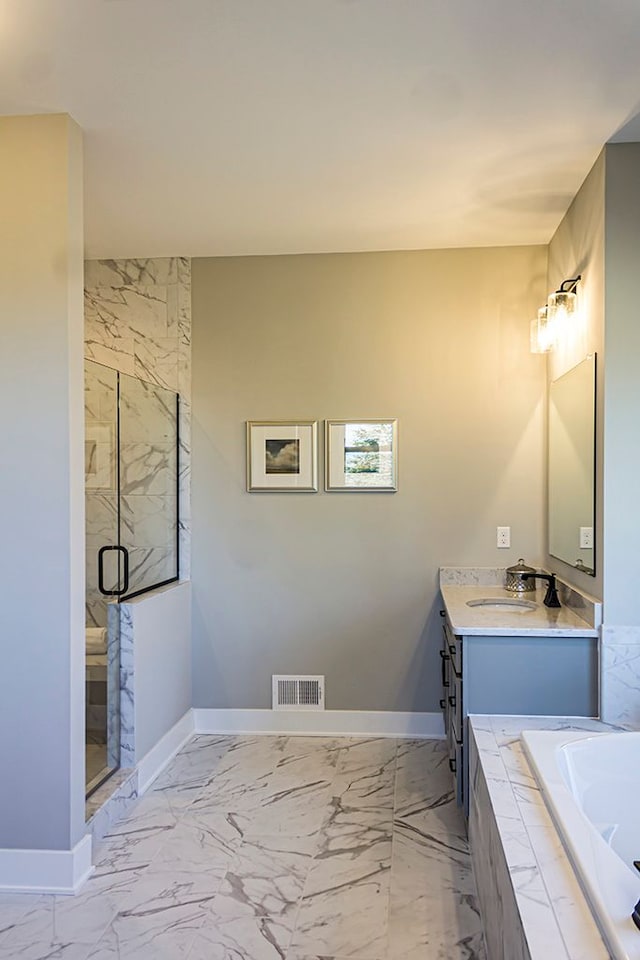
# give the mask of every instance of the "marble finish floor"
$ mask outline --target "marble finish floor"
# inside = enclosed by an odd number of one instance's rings
[[[188,744],[145,795],[95,850],[96,871],[76,897],[0,895],[0,960],[312,960],[320,958],[354,958],[358,960],[486,960],[463,815],[455,806],[444,741],[431,740],[351,739],[198,736]]]

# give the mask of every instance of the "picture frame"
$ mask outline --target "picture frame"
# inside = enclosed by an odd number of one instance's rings
[[[330,492],[397,492],[397,466],[398,460],[397,419],[393,418],[381,419],[335,420],[325,420],[325,491]]]
[[[313,420],[246,421],[247,492],[318,492],[317,461],[317,421]]]
[[[112,421],[88,421],[85,428],[85,489],[92,492],[111,493],[115,492],[116,480],[115,433],[115,426]]]

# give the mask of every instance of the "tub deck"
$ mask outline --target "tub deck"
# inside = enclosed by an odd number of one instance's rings
[[[610,955],[552,821],[536,779],[524,755],[520,735],[523,730],[577,730],[612,733],[616,728],[596,720],[573,718],[482,716],[469,717],[470,749],[470,792],[469,836],[489,956],[495,960],[610,960]]]

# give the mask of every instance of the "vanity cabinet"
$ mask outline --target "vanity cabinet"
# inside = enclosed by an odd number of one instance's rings
[[[440,704],[443,711],[449,751],[449,765],[454,777],[458,804],[468,806],[468,761],[467,714],[487,714],[597,717],[598,713],[598,659],[597,636],[518,636],[466,635],[454,633],[445,611],[440,611],[443,618],[443,640],[440,655],[441,659],[443,694]]]

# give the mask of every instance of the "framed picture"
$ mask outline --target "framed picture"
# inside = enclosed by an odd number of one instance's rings
[[[85,490],[108,492],[115,492],[115,438],[114,423],[110,421],[88,421],[85,428]]]
[[[329,420],[325,422],[326,460],[325,490],[330,491],[373,492],[395,492],[397,488],[397,419],[372,420]]]
[[[317,479],[317,421],[247,421],[247,491],[252,492],[316,492],[318,488]]]

